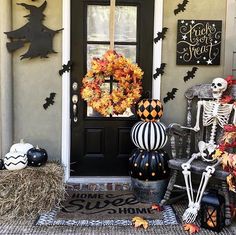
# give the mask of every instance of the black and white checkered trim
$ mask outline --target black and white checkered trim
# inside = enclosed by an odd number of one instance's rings
[[[39,218],[36,223],[36,225],[41,225],[45,226],[52,225],[75,226],[112,226],[116,225],[123,226],[128,226],[132,225],[132,224],[131,220],[79,220],[66,220],[56,219],[56,216],[59,211],[59,209],[53,209],[53,210],[47,213],[42,214]],[[149,220],[148,221],[150,226],[159,225],[174,225],[179,224],[175,213],[170,205],[166,205],[163,209],[163,219]]]

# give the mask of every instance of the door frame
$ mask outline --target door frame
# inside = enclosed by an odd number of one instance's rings
[[[70,156],[71,134],[70,106],[71,99],[70,88],[71,85],[70,80],[70,72],[62,74],[62,129],[61,152],[61,161],[64,167],[65,173],[65,182],[70,183],[114,183],[118,182],[122,183],[126,183],[130,182],[130,177],[70,177]],[[71,27],[70,29],[71,21],[71,13],[70,9],[71,5],[71,0],[63,0],[62,5],[62,22],[64,30],[62,36],[62,64],[66,64],[70,60],[71,38]],[[163,18],[163,4],[164,0],[155,0],[154,17],[154,37],[156,37],[157,33],[162,30]],[[153,74],[155,73],[155,69],[160,66],[161,62],[162,48],[162,39],[157,44],[153,43]],[[154,80],[152,77],[152,93],[153,98],[160,99],[161,74]]]

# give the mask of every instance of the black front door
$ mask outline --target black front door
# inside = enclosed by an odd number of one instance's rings
[[[71,84],[78,84],[78,89],[75,85],[71,90],[71,95],[79,95],[78,108],[78,120],[74,121],[73,107],[71,105],[71,176],[123,176],[128,175],[128,159],[132,150],[134,147],[130,138],[130,131],[137,119],[130,109],[122,115],[103,117],[97,113],[82,100],[79,94],[82,80],[86,72],[92,57],[101,57],[109,48],[109,1],[105,0],[71,0],[71,10],[72,14],[71,23],[71,58],[73,65],[71,80]],[[144,72],[143,85],[144,92],[151,91],[152,79],[153,37],[154,5],[154,0],[116,0],[115,50],[138,64]]]

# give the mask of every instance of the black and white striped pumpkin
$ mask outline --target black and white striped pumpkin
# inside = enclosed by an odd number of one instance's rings
[[[16,151],[14,152],[10,152],[5,155],[4,160],[4,165],[7,170],[19,170],[25,168],[27,166],[28,160],[27,155],[21,152],[16,152]]]
[[[140,121],[134,125],[131,130],[131,138],[135,146],[141,149],[150,151],[153,150],[159,149],[165,146],[166,142],[167,142],[166,127],[160,122],[146,122]]]
[[[137,149],[133,151],[133,153],[129,159],[129,173],[131,177],[146,181],[152,181],[165,179],[169,177],[170,169],[169,171],[168,163],[169,157],[167,153],[163,150],[148,151]]]

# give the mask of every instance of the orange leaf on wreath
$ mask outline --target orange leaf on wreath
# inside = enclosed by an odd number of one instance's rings
[[[143,226],[142,227],[145,229],[147,229],[149,225],[148,221],[144,219],[141,217],[135,216],[137,217],[133,217],[132,220],[133,224],[135,228]]]
[[[151,209],[152,210],[156,210],[158,212],[162,211],[164,209],[158,204],[152,204]]]
[[[197,225],[193,224],[189,223],[191,224],[184,224],[183,226],[184,230],[189,232],[189,234],[193,234],[199,232],[200,229]]]

